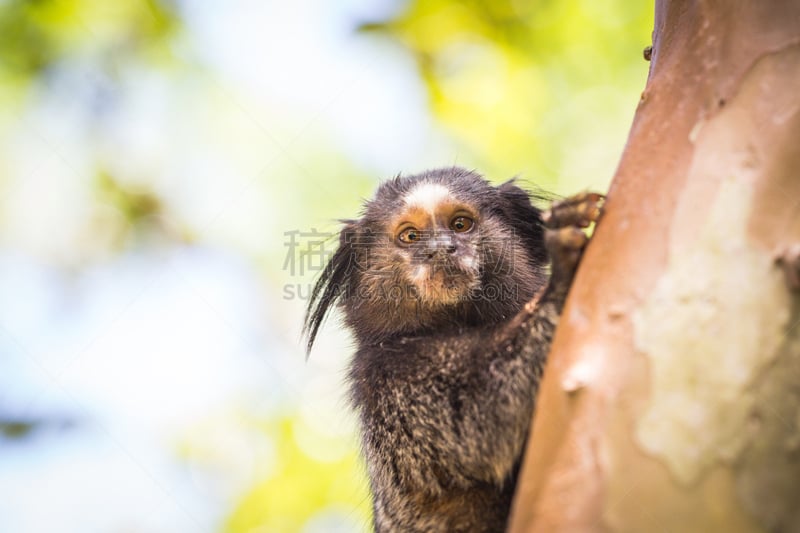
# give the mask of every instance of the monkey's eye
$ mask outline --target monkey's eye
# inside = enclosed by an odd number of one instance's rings
[[[411,227],[404,230],[398,235],[398,239],[402,242],[406,244],[410,244],[416,242],[420,239],[420,232],[416,229]]]
[[[452,220],[450,224],[450,228],[454,231],[459,232],[466,232],[472,229],[474,225],[474,221],[472,219],[465,216],[457,216]]]

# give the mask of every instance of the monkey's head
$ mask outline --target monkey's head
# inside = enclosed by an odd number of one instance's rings
[[[309,351],[328,311],[338,302],[343,309],[346,322],[353,330],[359,343],[377,343],[397,335],[411,335],[439,328],[456,329],[465,326],[496,323],[515,315],[546,281],[544,267],[547,262],[540,211],[531,204],[530,195],[509,181],[496,188],[476,173],[452,166],[411,176],[399,176],[382,184],[373,198],[365,204],[361,218],[346,221],[340,235],[339,247],[323,271],[312,292],[305,323]]]

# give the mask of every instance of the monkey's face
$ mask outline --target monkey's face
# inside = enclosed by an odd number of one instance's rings
[[[491,324],[506,320],[517,312],[548,279],[543,269],[546,261],[540,213],[531,203],[529,195],[510,181],[494,187],[479,174],[457,167],[431,170],[419,175],[397,177],[381,184],[372,200],[366,202],[361,218],[346,221],[340,236],[340,244],[319,278],[309,303],[306,326],[310,345],[328,310],[337,302],[343,307],[346,322],[362,342],[374,343],[398,333],[409,333],[431,328],[460,326],[469,323]]]
[[[399,209],[388,223],[388,234],[392,241],[389,255],[411,290],[408,296],[429,304],[451,304],[465,298],[480,282],[479,227],[482,221],[477,207],[459,199],[443,184],[422,182],[407,192],[401,200]]]

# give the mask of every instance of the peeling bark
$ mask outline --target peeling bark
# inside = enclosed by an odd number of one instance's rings
[[[516,532],[592,531],[635,532],[650,531],[800,532],[800,296],[790,286],[797,275],[796,251],[800,242],[800,2],[657,0],[649,79],[638,108],[627,145],[607,199],[605,215],[585,255],[559,326],[538,401],[537,411],[515,501],[510,531]]]

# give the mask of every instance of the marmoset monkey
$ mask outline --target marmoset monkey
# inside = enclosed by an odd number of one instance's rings
[[[602,195],[588,193],[560,202],[544,214],[531,204],[529,195],[511,181],[495,187],[474,172],[455,167],[395,178],[381,185],[359,219],[345,221],[338,246],[313,289],[304,326],[310,351],[325,315],[338,303],[358,345],[349,372],[352,402],[360,416],[362,441],[373,497],[374,527],[377,532],[504,532],[541,375],[556,324],[587,238],[582,229],[599,218]]]

